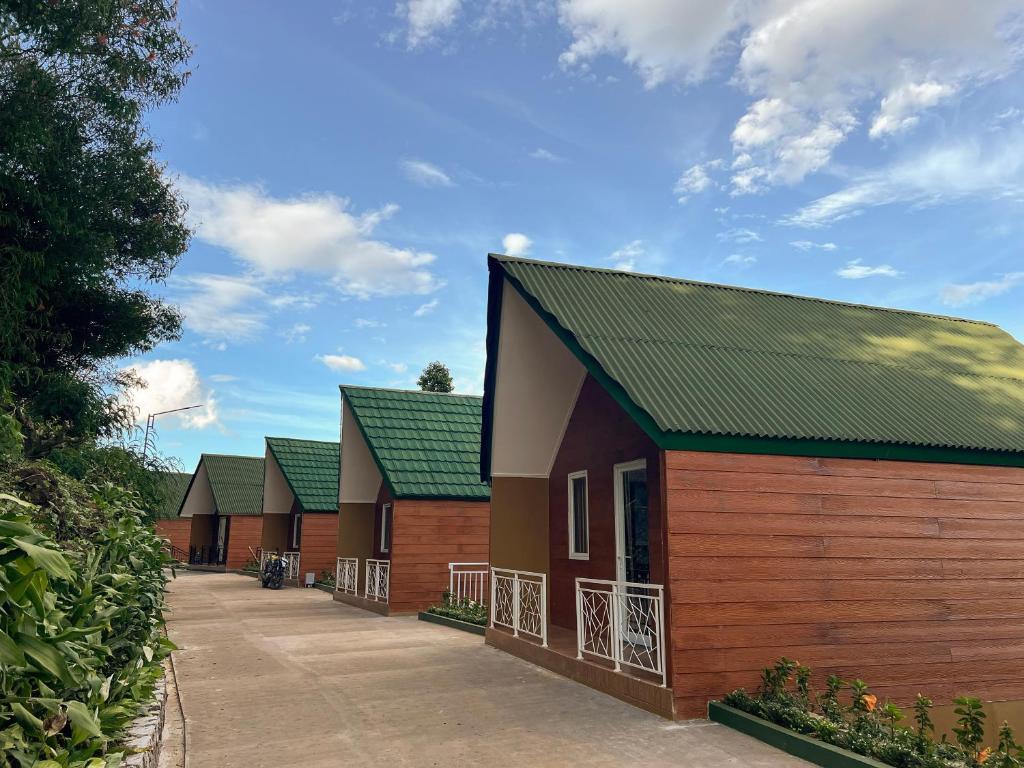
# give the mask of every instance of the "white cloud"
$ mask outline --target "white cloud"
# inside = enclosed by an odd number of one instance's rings
[[[700,193],[712,187],[715,183],[708,171],[720,168],[722,164],[720,158],[703,163],[694,165],[682,174],[676,182],[673,190],[677,197],[679,203],[686,203],[691,196]]]
[[[785,219],[784,223],[807,227],[819,227],[856,215],[869,208],[897,203],[910,203],[920,205],[934,205],[972,197],[1017,198],[1024,196],[1024,133],[1017,131],[997,144],[982,146],[975,140],[948,143],[933,147],[905,161],[877,171],[865,173],[853,179],[845,188],[816,200]]]
[[[399,209],[394,205],[356,215],[349,210],[349,200],[327,193],[288,198],[274,198],[257,185],[217,185],[182,176],[176,183],[190,205],[189,218],[199,239],[223,248],[262,276],[284,276],[298,272],[328,274],[339,291],[362,298],[429,293],[443,284],[428,268],[436,259],[433,254],[396,247],[371,237],[375,228]]]
[[[126,394],[126,398],[136,412],[136,420],[140,423],[145,423],[147,415],[198,404],[204,407],[159,417],[159,423],[171,422],[185,429],[200,429],[219,424],[218,405],[211,389],[203,383],[194,364],[188,359],[150,360],[130,365],[124,368],[142,382],[143,386],[129,390]]]
[[[717,238],[720,242],[732,242],[740,244],[748,244],[754,242],[761,242],[762,238],[759,233],[753,230],[745,228],[735,228],[722,232],[718,233]]]
[[[544,148],[538,147],[529,153],[529,156],[535,159],[551,162],[563,162],[564,158]]]
[[[734,194],[757,192],[775,184],[792,184],[829,164],[833,153],[873,111],[869,132],[876,138],[912,128],[922,111],[935,107],[956,92],[965,92],[1012,71],[1020,62],[1020,0],[975,0],[966,14],[963,4],[930,0],[742,0],[631,0],[560,0],[558,17],[573,39],[559,59],[563,67],[585,71],[602,55],[616,56],[636,71],[648,89],[670,80],[692,84],[723,72],[736,60],[731,81],[749,95],[750,105],[733,132],[734,157],[743,159],[733,174]]]
[[[952,96],[956,91],[955,85],[930,81],[921,83],[910,83],[897,87],[882,99],[878,113],[874,117],[869,133],[871,138],[881,138],[888,135],[902,132],[914,126],[919,120],[918,114],[927,109]]]
[[[982,301],[1005,293],[1015,287],[1024,283],[1024,272],[1014,272],[1003,275],[1000,279],[966,284],[952,284],[942,288],[942,301],[946,304],[952,306],[960,306],[978,303]]]
[[[267,295],[256,279],[245,275],[234,276],[213,274],[194,274],[171,279],[172,288],[183,291],[180,306],[184,316],[185,327],[212,341],[246,341],[257,337],[266,328],[265,313],[253,307],[253,303],[265,302]]]
[[[307,310],[315,308],[322,300],[323,296],[319,294],[280,294],[270,296],[267,303],[275,309],[288,309]]]
[[[323,355],[317,355],[313,358],[322,363],[331,370],[336,371],[356,372],[366,370],[366,365],[357,357],[341,354],[325,354]]]
[[[750,266],[757,262],[756,256],[737,254],[731,254],[723,260],[723,264],[732,265],[741,268],[745,268]]]
[[[836,272],[837,276],[847,279],[862,279],[875,276],[892,277],[898,277],[902,274],[893,267],[887,264],[883,264],[875,266],[870,266],[862,263],[862,259],[855,259],[850,261]]]
[[[414,159],[401,160],[400,165],[407,178],[414,183],[420,186],[430,188],[455,186],[452,178],[439,167],[426,161]]]
[[[502,240],[502,247],[505,254],[511,256],[525,256],[528,254],[533,242],[528,236],[522,233],[513,232],[505,235]]]
[[[438,33],[450,27],[459,15],[461,8],[461,0],[408,0],[408,2],[400,3],[396,10],[397,14],[405,19],[407,26],[407,43],[410,48],[415,48],[432,42]]]
[[[637,260],[646,254],[646,250],[642,240],[634,240],[613,252],[607,259],[612,262],[612,268],[625,271],[634,271],[636,268]]]
[[[287,343],[302,343],[306,341],[308,332],[312,330],[311,326],[305,323],[295,323],[290,328],[280,331],[279,334],[285,338]]]
[[[408,370],[408,365],[405,363],[384,363],[384,365],[397,374],[405,374]]]
[[[377,328],[386,327],[386,323],[371,319],[361,318],[357,318],[354,322],[355,327],[362,329],[369,328]]]
[[[790,245],[802,251],[808,251],[818,249],[831,252],[837,250],[838,246],[832,242],[827,242],[819,243],[807,240],[799,240],[797,241],[791,241]]]
[[[228,374],[214,374],[209,377],[211,381],[220,383],[236,381],[239,377],[234,375]]]
[[[421,305],[413,312],[413,316],[418,318],[423,317],[433,312],[439,304],[439,299],[434,299]]]

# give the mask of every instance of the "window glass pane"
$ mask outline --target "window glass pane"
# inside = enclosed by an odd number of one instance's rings
[[[389,552],[391,543],[392,513],[392,508],[389,504],[383,507],[382,524],[382,546],[381,548],[383,552]]]
[[[572,479],[573,543],[573,552],[579,554],[585,554],[589,552],[588,531],[587,486],[586,477],[578,477]]]

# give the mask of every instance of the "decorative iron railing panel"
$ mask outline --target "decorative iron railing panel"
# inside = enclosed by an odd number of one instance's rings
[[[290,551],[282,554],[286,564],[285,578],[291,580],[295,580],[299,579],[300,573],[300,563],[301,559],[300,552],[296,551]]]
[[[661,676],[662,686],[666,685],[664,614],[664,586],[629,582],[576,578],[577,657],[583,659],[585,654],[593,655],[613,662],[618,672],[623,665]]]
[[[454,601],[461,602],[466,599],[478,604],[485,604],[488,598],[488,563],[449,563],[449,593]]]
[[[491,626],[503,626],[512,629],[514,637],[523,634],[538,638],[543,646],[547,648],[547,574],[496,568],[491,568]]]
[[[336,591],[356,595],[358,586],[358,558],[337,558],[336,573]]]
[[[388,603],[390,560],[366,559],[365,586],[365,598]]]

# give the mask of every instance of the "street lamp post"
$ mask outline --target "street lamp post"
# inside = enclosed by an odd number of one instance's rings
[[[197,404],[148,414],[145,431],[142,458],[145,459],[148,450],[150,433],[155,426],[155,418],[158,416],[197,408],[204,407],[204,404]]]

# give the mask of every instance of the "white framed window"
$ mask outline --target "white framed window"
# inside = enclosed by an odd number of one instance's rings
[[[380,550],[383,554],[390,552],[392,521],[392,504],[385,504],[382,508],[381,523]]]
[[[588,481],[587,470],[572,473],[568,474],[568,513],[569,555],[570,559],[589,560],[589,512]]]
[[[301,537],[301,514],[296,514],[293,519],[292,534],[292,540],[291,544],[293,549],[297,549],[300,547]]]

